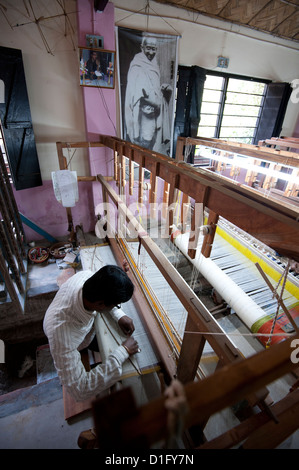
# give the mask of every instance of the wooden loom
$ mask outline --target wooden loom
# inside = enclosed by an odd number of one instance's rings
[[[185,384],[191,382],[185,390],[193,390],[190,396],[192,413],[192,419],[187,419],[186,428],[199,422],[202,426],[211,414],[233,402],[246,396],[252,405],[258,403],[263,407],[267,391],[264,386],[272,380],[298,367],[287,358],[287,346],[277,345],[277,355],[269,351],[263,352],[269,370],[262,372],[263,380],[257,379],[261,371],[252,369],[247,360],[243,359],[239,352],[219,327],[216,321],[160,251],[120,198],[107,182],[107,178],[98,175],[103,191],[103,201],[112,201],[117,207],[119,212],[135,229],[140,242],[153,259],[188,311],[186,330],[202,333],[194,336],[194,340],[182,341],[178,362],[175,366],[169,356],[169,347],[155,321],[149,313],[147,302],[138,294],[138,300],[141,313],[145,313],[144,318],[161,356],[162,361],[170,379],[176,371],[178,379]],[[277,201],[267,200],[248,188],[208,175],[204,171],[196,170],[179,161],[179,156],[175,161],[161,155],[150,152],[114,138],[101,135],[99,145],[104,145],[113,149],[115,157],[114,177],[120,188],[125,186],[126,156],[129,160],[129,191],[133,193],[133,167],[134,163],[151,171],[151,185],[150,202],[156,202],[158,176],[165,181],[164,199],[169,205],[176,201],[178,189],[184,193],[183,201],[190,197],[209,208],[209,225],[216,225],[219,214],[251,233],[257,234],[262,229],[259,239],[272,240],[272,246],[281,250],[279,252],[298,260],[298,253],[295,241],[298,237],[298,211],[288,206],[283,208]],[[163,399],[141,410],[135,410],[140,434],[146,434],[146,445],[150,445],[157,439],[163,438],[161,431],[166,418]],[[228,390],[223,391],[223,400],[219,399],[215,408],[212,400],[207,400],[205,410],[196,415],[193,411],[199,411],[191,395],[207,386],[213,388],[226,374],[230,377]],[[198,384],[192,383],[195,377],[198,363],[207,340],[219,358],[219,366],[223,368]],[[138,440],[131,427],[134,420],[131,416],[126,416],[123,423],[114,432],[121,432],[121,442],[128,445],[126,436],[130,435],[132,447]],[[286,402],[278,406],[283,418],[290,412],[290,407],[295,410],[298,423],[298,407],[292,407],[296,396],[286,397]],[[269,419],[263,415],[239,434],[244,437],[249,428],[256,430],[261,423],[267,427]],[[139,171],[138,190],[138,202],[142,204],[143,194],[143,171]],[[213,237],[213,232],[206,236],[203,251],[208,257]],[[236,379],[238,367],[247,371],[248,375],[241,386]],[[296,424],[283,427],[278,439],[297,430]],[[120,256],[115,240],[111,233],[110,242],[118,257]],[[62,151],[64,144],[58,143],[58,153],[63,164]],[[182,151],[183,141],[178,141],[178,152]],[[173,214],[169,211],[169,226],[173,221]],[[190,254],[194,256],[195,244],[190,249]],[[259,361],[251,362],[260,370]],[[283,369],[277,364],[284,360]],[[145,431],[150,420],[150,431]],[[115,421],[108,432],[113,432]],[[284,357],[280,356],[280,351],[284,350]],[[125,432],[129,425],[130,433]],[[232,203],[236,210],[232,212]],[[120,415],[114,418],[119,421]],[[218,443],[219,448],[224,444]],[[99,428],[104,424],[100,422]]]

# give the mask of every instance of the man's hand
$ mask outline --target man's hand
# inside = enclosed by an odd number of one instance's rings
[[[131,337],[126,340],[126,341],[122,343],[122,347],[123,345],[128,352],[130,356],[138,352],[140,352],[137,341],[132,337]]]
[[[119,325],[124,334],[128,336],[131,336],[135,329],[134,324],[131,318],[126,315],[125,315],[119,319],[118,322]]]

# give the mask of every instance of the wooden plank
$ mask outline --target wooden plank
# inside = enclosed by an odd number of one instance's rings
[[[198,382],[189,383],[184,386],[184,390],[189,411],[182,424],[184,429],[205,421],[212,415],[221,410],[236,403],[249,394],[257,392],[260,388],[274,381],[297,367],[290,359],[291,343],[295,338],[294,336],[274,345],[269,349],[256,354],[247,359],[241,360],[223,367],[212,375]],[[131,417],[127,417],[118,423],[118,432],[121,428],[121,436],[118,436],[118,442],[122,448],[134,447],[134,442],[138,441],[141,435],[145,438],[147,448],[167,437],[168,430],[167,425],[168,414],[165,405],[165,397],[156,399],[134,411]],[[109,439],[113,441],[115,432],[113,427],[105,430],[105,438],[109,435]],[[101,416],[97,416],[97,434],[101,439]]]
[[[205,337],[200,334],[194,334],[192,335],[188,334],[184,334],[179,358],[177,368],[177,376],[178,380],[185,384],[195,379],[198,367],[201,357],[206,341]],[[188,315],[186,325],[186,331],[191,331],[195,333],[198,331],[198,327],[191,316]]]
[[[244,421],[232,429],[224,433],[199,447],[201,449],[229,449],[235,446],[244,440],[262,426],[267,423],[271,423],[271,418],[265,410]],[[285,397],[271,407],[271,411],[277,418],[279,424],[273,422],[274,426],[274,436],[276,433],[276,428],[280,429],[281,417],[287,416],[291,409],[297,416],[297,424],[299,421],[298,417],[299,397],[299,390],[296,390]],[[266,448],[264,440],[261,440],[263,449]],[[271,448],[275,447],[273,442]],[[276,443],[277,446],[281,441]]]
[[[267,139],[263,141],[259,141],[258,144],[261,145],[278,145],[278,146],[286,148],[299,149],[299,142],[294,140],[288,139],[290,140],[286,139],[276,138],[272,137],[271,139]]]
[[[241,445],[242,449],[274,449],[299,428],[299,404],[298,402],[289,409],[279,416],[279,425],[273,421],[270,421],[259,428]]]
[[[103,147],[104,145],[103,143],[99,142],[94,142],[84,141],[82,142],[71,142],[73,143],[65,142],[59,142],[55,143],[58,144],[61,149],[64,148],[78,148]]]
[[[188,143],[191,145],[200,145],[222,150],[229,152],[238,153],[265,161],[273,162],[299,167],[299,155],[294,152],[281,151],[275,150],[274,151],[267,147],[261,147],[248,144],[244,144],[235,142],[227,142],[215,140],[208,140],[201,138],[197,139],[193,139],[188,136]],[[178,140],[183,138],[182,137],[178,137]]]
[[[90,181],[96,181],[96,176],[77,176],[77,181],[89,182]]]

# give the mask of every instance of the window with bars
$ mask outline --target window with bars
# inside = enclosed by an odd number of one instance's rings
[[[256,135],[266,90],[266,81],[255,81],[251,79],[237,78],[221,75],[211,74],[207,73],[203,93],[201,108],[201,117],[198,130],[198,136],[213,138],[218,138],[252,144]]]

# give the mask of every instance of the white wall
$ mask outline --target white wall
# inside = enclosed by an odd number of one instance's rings
[[[132,11],[139,11],[142,7],[141,2],[137,0],[114,0],[116,25],[120,26],[166,33],[182,35],[179,44],[179,53],[178,62],[182,65],[197,65],[210,70],[221,70],[217,65],[217,57],[221,55],[229,58],[229,67],[222,71],[226,72],[270,80],[292,83],[293,79],[299,79],[299,43],[279,39],[269,34],[258,32],[250,28],[243,27],[230,23],[185,11],[179,8],[163,5],[150,1],[149,16],[145,15],[145,10],[138,14],[132,14]],[[299,104],[290,100],[287,111],[281,135],[293,135],[299,114]]]
[[[29,3],[22,0],[5,0],[0,2],[7,7],[6,15],[13,29],[10,26],[0,11],[0,45],[3,46],[22,50],[24,68],[34,131],[38,155],[43,181],[51,179],[51,171],[59,169],[56,147],[56,141],[76,141],[85,140],[85,122],[83,111],[82,91],[79,85],[78,59],[76,23],[76,0],[65,0],[66,12],[72,12],[68,16],[74,31],[72,34],[69,24],[65,35],[65,17],[41,21],[40,26],[51,52],[48,52],[36,24],[32,23],[17,27],[16,24],[29,23],[31,20],[26,9],[25,2],[29,8]],[[31,0],[37,18],[50,16],[63,12],[56,2],[44,0]],[[80,158],[79,153],[74,156],[71,169],[78,169],[79,174],[88,174],[87,160]]]

